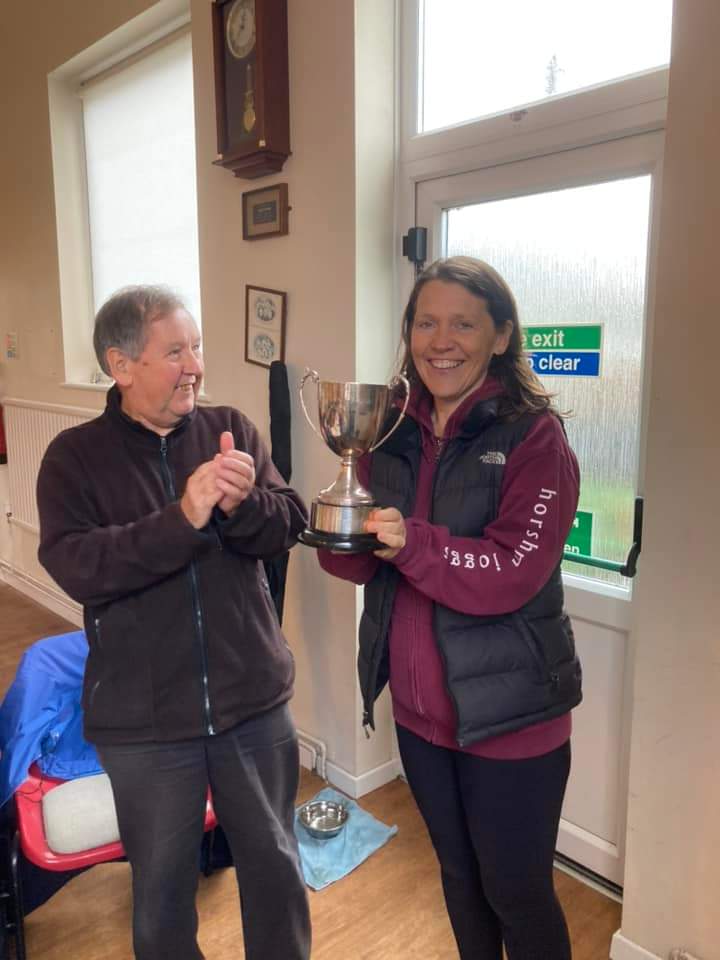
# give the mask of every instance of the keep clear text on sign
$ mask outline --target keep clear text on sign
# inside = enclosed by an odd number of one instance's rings
[[[567,326],[528,326],[523,329],[523,345],[528,354],[528,359],[533,370],[540,376],[575,376],[596,377],[600,376],[600,361],[602,338],[602,324],[584,324]]]

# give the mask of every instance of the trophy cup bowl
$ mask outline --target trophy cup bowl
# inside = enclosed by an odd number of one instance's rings
[[[382,549],[383,545],[375,535],[364,532],[364,525],[376,504],[372,496],[357,479],[356,464],[361,456],[378,448],[394,431],[404,417],[410,394],[409,383],[404,376],[396,377],[387,385],[352,382],[322,381],[316,371],[306,368],[299,387],[302,409],[313,430],[341,460],[340,472],[333,484],[322,490],[312,502],[309,527],[300,534],[299,541],[306,545],[346,553],[356,553]],[[395,388],[402,384],[405,390],[405,403],[398,419],[384,437],[379,435],[391,407]],[[318,400],[318,429],[312,421],[306,408],[303,391],[308,378],[317,384]]]

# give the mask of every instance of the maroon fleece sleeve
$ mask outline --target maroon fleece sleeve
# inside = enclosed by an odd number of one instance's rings
[[[452,537],[447,528],[416,518],[406,519],[407,543],[392,561],[414,587],[427,596],[454,610],[472,615],[494,615],[517,610],[533,597],[546,582],[559,561],[576,511],[579,489],[579,473],[576,459],[567,442],[560,422],[552,415],[540,416],[525,439],[508,457],[502,483],[498,516],[485,529],[481,538]]]

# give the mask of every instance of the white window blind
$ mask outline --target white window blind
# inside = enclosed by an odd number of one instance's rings
[[[117,289],[129,284],[160,283],[170,286],[183,297],[196,320],[200,322],[200,304],[195,153],[195,136],[190,33],[185,33],[124,67],[115,68],[87,84],[82,93],[94,302],[95,311]]]

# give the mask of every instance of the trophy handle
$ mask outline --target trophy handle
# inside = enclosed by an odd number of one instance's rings
[[[405,402],[400,415],[390,430],[376,443],[368,450],[368,454],[372,452],[382,445],[394,432],[402,421],[406,412],[410,397],[410,385],[408,380],[403,374],[399,374],[391,380],[389,387],[395,387],[401,382],[405,389]]]
[[[304,399],[303,391],[305,384],[308,379],[312,379],[316,386],[320,381],[320,377],[317,371],[306,367],[303,375],[301,378],[299,386],[299,393],[302,409],[306,419],[314,432],[323,440],[322,436],[312,421],[308,413]]]

